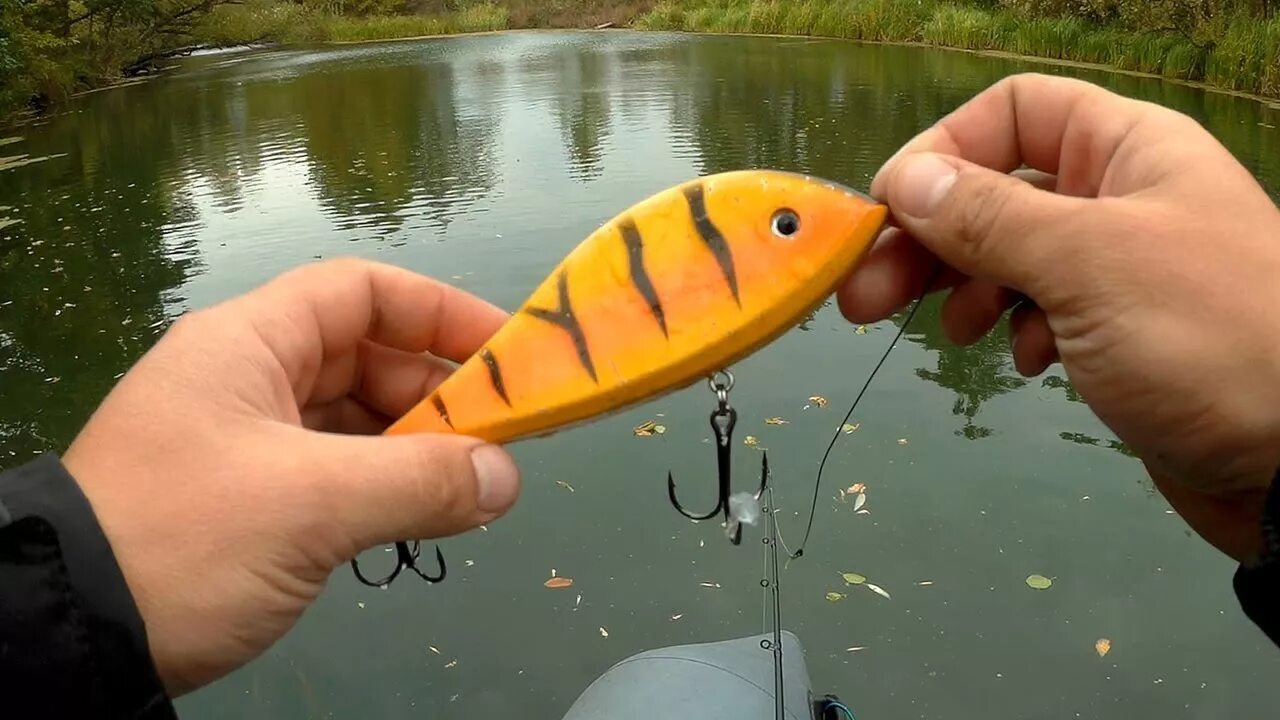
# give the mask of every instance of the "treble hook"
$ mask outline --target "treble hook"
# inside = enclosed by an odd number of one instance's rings
[[[721,371],[709,378],[708,383],[717,398],[717,407],[710,415],[709,419],[716,438],[718,481],[718,495],[716,505],[706,514],[694,514],[685,509],[676,497],[675,485],[672,473],[668,472],[668,491],[670,503],[684,516],[695,521],[707,520],[722,512],[725,526],[730,528],[730,540],[735,545],[741,544],[741,522],[730,517],[730,494],[732,435],[737,419],[737,411],[728,404],[728,393],[734,385],[734,377],[729,371]],[[766,454],[759,488],[753,496],[758,500],[765,490],[768,475],[767,454]],[[718,375],[723,375],[725,379],[721,381]]]
[[[436,583],[442,581],[446,575],[446,568],[444,559],[440,548],[436,545],[436,555],[439,568],[439,575],[428,575],[418,568],[417,563],[420,552],[420,543],[415,540],[412,544],[412,551],[408,543],[402,541],[395,543],[397,558],[396,567],[388,576],[377,582],[368,580],[359,570],[357,561],[354,557],[350,562],[353,572],[361,583],[373,587],[384,587],[388,585],[407,567],[428,583]]]

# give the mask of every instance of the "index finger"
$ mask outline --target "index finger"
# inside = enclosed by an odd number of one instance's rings
[[[325,360],[352,351],[363,339],[411,353],[427,353],[460,362],[466,359],[504,323],[508,315],[499,308],[457,288],[394,266],[358,259],[342,259],[307,265],[282,275],[236,301],[293,381],[322,366]]]
[[[1023,165],[1058,177],[1058,193],[1087,197],[1097,195],[1111,158],[1142,116],[1159,107],[1127,98],[1086,82],[1068,78],[1035,74],[1020,74],[1003,79],[964,104],[909,142],[884,164],[871,184],[871,195],[883,199],[888,168],[904,156],[920,152],[934,152],[955,156],[1000,172],[1010,173]]]

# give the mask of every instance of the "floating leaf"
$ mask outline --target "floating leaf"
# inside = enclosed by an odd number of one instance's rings
[[[558,589],[571,587],[573,584],[573,580],[569,578],[552,576],[551,578],[544,582],[544,586],[551,589]]]
[[[847,423],[842,425],[842,431],[846,434],[851,434],[856,431],[860,428],[860,423],[852,424]]]
[[[879,586],[869,582],[864,584],[868,589],[888,599],[892,599],[889,593]]]
[[[848,596],[838,592],[831,591],[826,593],[826,599],[831,602],[836,602],[841,600]]]
[[[575,490],[567,481],[557,480],[556,484],[563,487],[571,492],[575,492]]]
[[[751,446],[758,446],[758,438],[749,435],[744,438],[744,444]]]
[[[819,407],[825,407],[827,404],[827,399],[819,395],[809,396],[809,401],[810,403]]]
[[[659,424],[655,424],[653,430],[653,432],[659,435],[665,434],[666,430],[666,426]]]
[[[862,509],[866,503],[867,499],[865,493],[858,493],[855,499],[854,506],[855,512]]]
[[[681,614],[675,614],[671,616],[671,621],[676,621],[683,617],[683,616],[682,612]]]
[[[1098,639],[1095,644],[1095,649],[1099,656],[1103,657],[1110,651],[1111,645],[1111,641],[1106,638]]]
[[[1052,584],[1052,580],[1041,575],[1034,574],[1027,577],[1025,581],[1028,586],[1034,589],[1041,590],[1048,589]]]
[[[855,330],[855,334],[862,335],[867,334],[867,329],[865,325],[859,325]]]
[[[851,572],[841,573],[841,576],[847,584],[856,585],[865,583],[867,579],[866,577],[860,574]]]
[[[634,428],[632,433],[637,436],[644,437],[653,435],[657,427],[656,422],[649,420]]]
[[[850,494],[857,494],[865,492],[866,488],[866,485],[862,483],[856,483],[850,487],[847,492]]]
[[[765,423],[769,425],[784,425],[789,422],[780,417],[770,417],[765,420]]]
[[[602,637],[607,638],[609,637],[609,634],[607,630],[602,626],[598,629]]]
[[[905,438],[899,438],[897,442],[899,443],[897,444],[904,446],[908,444],[908,439],[904,437]]]

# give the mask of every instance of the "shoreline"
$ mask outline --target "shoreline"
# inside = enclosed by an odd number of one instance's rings
[[[668,34],[719,37],[744,37],[786,39],[803,39],[819,41],[907,47],[964,53],[977,56],[1083,69],[1141,78],[1153,79],[1194,89],[1256,102],[1269,109],[1280,110],[1280,98],[1231,89],[1205,82],[1166,77],[1158,74],[1120,68],[1110,65],[1023,54],[1001,50],[972,49],[920,41],[865,40],[823,35],[675,30],[647,30],[627,27],[583,28],[512,28],[431,35],[423,35],[360,40],[332,40],[315,43],[268,43],[252,45],[237,45],[205,49],[203,53],[295,48],[309,46],[340,46],[433,40],[505,34],[565,32],[596,33],[622,32],[644,34]],[[70,94],[66,100],[72,100],[96,93],[138,85],[163,76],[178,67],[179,63],[171,63],[150,74],[124,78]],[[0,128],[16,128],[43,121],[59,114],[59,102],[42,113],[33,114],[29,111],[19,111],[9,118],[0,118]]]
[[[320,45],[351,45],[415,41],[501,34],[547,32],[574,32],[593,33],[626,32],[648,34],[672,34],[717,37],[748,37],[782,39],[804,39],[872,45],[898,46],[949,51],[1008,60],[1017,60],[1064,67],[1070,67],[1162,81],[1208,92],[1212,92],[1257,102],[1272,109],[1280,110],[1280,98],[1235,90],[1204,82],[1172,78],[1153,73],[1123,69],[1110,65],[1023,54],[1000,50],[981,50],[917,41],[862,40],[835,36],[769,33],[723,32],[679,30],[647,30],[626,27],[600,28],[515,28],[435,35],[425,35],[364,40],[323,41]],[[276,47],[290,47],[298,45],[280,44]]]

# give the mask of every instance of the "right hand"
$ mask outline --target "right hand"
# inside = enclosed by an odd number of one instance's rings
[[[943,326],[952,341],[968,345],[992,330],[1006,310],[1014,306],[1010,321],[1015,366],[1023,375],[1035,376],[1060,359],[1073,385],[1103,422],[1140,456],[1158,487],[1179,513],[1209,542],[1239,560],[1250,560],[1262,544],[1257,523],[1266,489],[1280,465],[1280,213],[1254,178],[1214,138],[1190,118],[1160,106],[1127,99],[1081,81],[1023,74],[1002,80],[911,141],[879,170],[870,192],[890,206],[894,224],[838,294],[841,310],[852,322],[872,322],[888,316],[918,296],[939,258],[947,266],[937,286],[953,288],[943,307]]]

